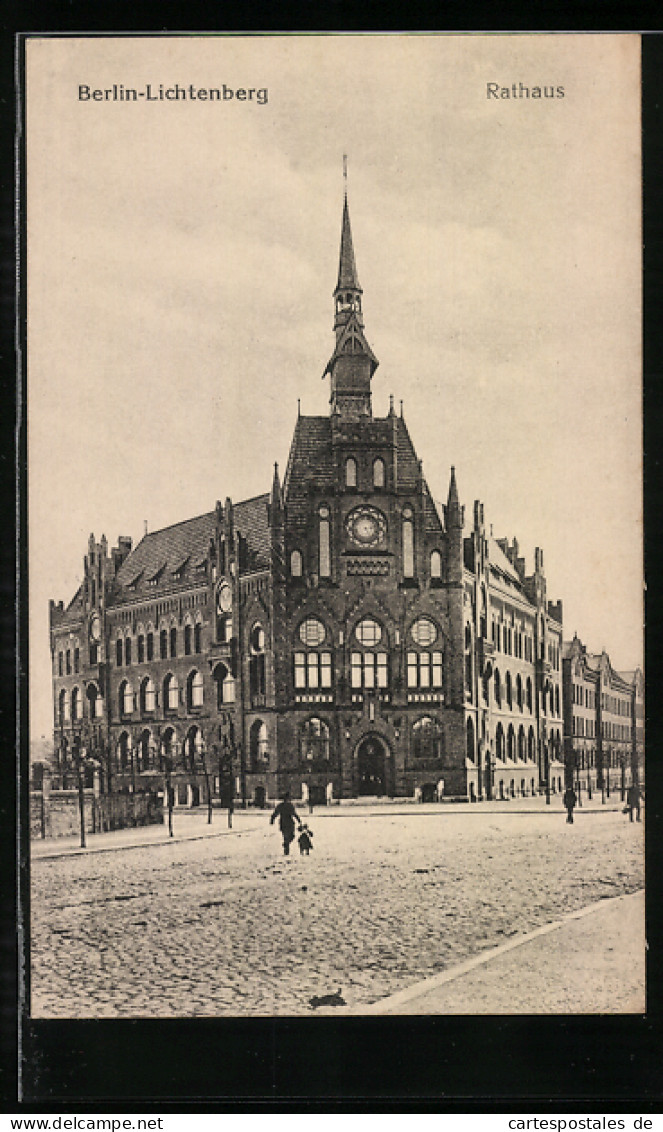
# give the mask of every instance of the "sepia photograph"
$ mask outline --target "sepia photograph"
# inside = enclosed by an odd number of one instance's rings
[[[26,381],[29,595],[29,828],[21,832],[30,863],[26,1011],[31,1019],[158,1019],[426,1015],[643,1015],[646,1011],[641,266],[640,37],[632,34],[397,34],[28,36],[25,46]]]

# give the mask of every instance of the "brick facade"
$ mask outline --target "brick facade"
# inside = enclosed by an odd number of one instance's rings
[[[164,530],[146,533],[136,547],[122,536],[114,549],[90,536],[81,586],[69,605],[50,603],[56,750],[64,757],[77,745],[100,761],[103,791],[163,790],[169,780],[177,804],[190,805],[229,793],[258,805],[289,790],[297,799],[312,793],[316,802],[365,794],[470,800],[561,789],[564,769],[562,706],[562,607],[547,600],[542,552],[537,548],[533,572],[528,575],[516,541],[496,540],[486,533],[482,504],[476,503],[468,532],[452,467],[446,506],[438,511],[401,412],[373,417],[370,382],[378,362],[366,340],[347,201],[344,205],[338,282],[334,294],[335,347],[324,374],[330,379],[330,415],[298,417],[283,483],[276,467],[270,491],[246,502],[218,501],[212,511]]]

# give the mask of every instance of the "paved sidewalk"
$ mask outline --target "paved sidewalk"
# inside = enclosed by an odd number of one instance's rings
[[[130,828],[102,833],[86,833],[86,848],[80,848],[80,834],[60,838],[32,839],[30,843],[30,856],[32,860],[47,859],[101,852],[157,846],[244,833],[262,827],[268,819],[268,811],[236,811],[233,816],[233,828],[229,829],[227,823],[227,811],[214,810],[212,823],[208,824],[206,811],[192,812],[175,813],[173,822],[174,832],[173,838],[169,836],[167,823]]]
[[[635,893],[600,901],[570,915],[486,952],[402,991],[350,1013],[391,1015],[645,1013],[645,911],[644,890]]]
[[[227,828],[227,811],[214,809],[212,824],[208,824],[206,808],[194,812],[186,810],[174,812],[174,836],[169,838],[167,823],[101,833],[86,833],[86,849],[80,847],[80,834],[60,838],[30,839],[30,856],[33,861],[96,852],[132,849],[246,832],[261,828],[269,822],[270,809],[238,809],[234,811],[232,831]],[[420,804],[411,799],[348,799],[328,807],[315,807],[314,812],[316,822],[322,818],[347,817],[360,818],[403,815],[411,817],[464,818],[470,819],[496,813],[512,815],[545,814],[558,821],[565,820],[560,797],[553,795],[548,805],[543,797],[488,801],[475,804],[433,803]],[[576,811],[576,821],[582,821],[584,815],[616,812],[624,806],[611,798],[605,804],[592,800]],[[298,811],[304,821],[308,816],[308,806],[298,803]]]

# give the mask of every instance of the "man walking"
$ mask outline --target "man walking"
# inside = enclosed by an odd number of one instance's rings
[[[567,811],[567,823],[573,824],[573,811],[577,801],[577,797],[575,791],[572,786],[568,786],[563,797],[563,803]]]
[[[295,835],[295,820],[301,828],[302,823],[290,799],[290,795],[286,792],[283,797],[283,799],[275,808],[270,818],[270,824],[273,824],[278,816],[279,821],[279,825],[283,841],[283,849],[284,855],[289,855],[290,849],[290,845],[294,839]]]

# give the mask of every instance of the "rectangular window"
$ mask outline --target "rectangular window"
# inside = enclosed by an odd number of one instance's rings
[[[387,653],[381,653],[383,652],[377,654],[377,687],[383,689],[388,687],[388,660]]]
[[[302,651],[294,654],[294,685],[296,689],[304,689],[306,686],[306,656]]]
[[[405,578],[414,578],[414,542],[413,525],[412,521],[407,520],[403,522],[403,569]]]
[[[308,687],[315,690],[318,686],[319,681],[318,658],[317,654],[313,653],[308,653]]]
[[[362,686],[362,655],[356,651],[351,654],[351,687],[355,689],[360,689]]]
[[[430,654],[428,653],[421,653],[419,656],[419,686],[422,688],[429,688],[431,681]]]
[[[434,688],[442,688],[442,652],[434,652],[432,655],[432,684]]]
[[[320,576],[325,578],[330,577],[331,571],[330,538],[330,524],[328,519],[321,519],[319,523],[319,568]]]
[[[375,655],[371,653],[363,654],[364,676],[363,684],[366,689],[372,689],[376,686],[375,681]]]
[[[417,658],[417,654],[413,652],[409,652],[407,656],[407,679],[408,687],[416,688],[418,683]]]
[[[321,654],[320,661],[321,661],[320,676],[320,686],[323,688],[332,688],[332,668],[331,653],[325,652]]]

